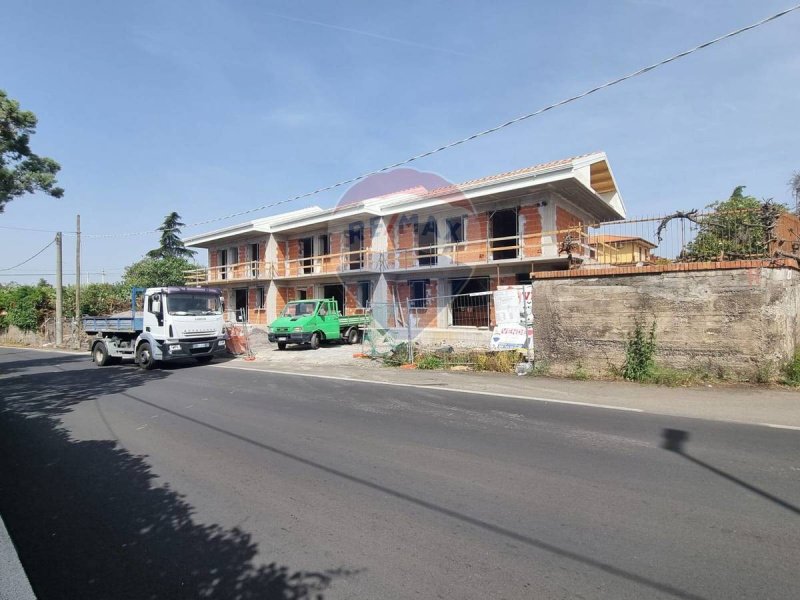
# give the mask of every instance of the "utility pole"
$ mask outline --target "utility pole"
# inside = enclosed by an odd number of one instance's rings
[[[76,230],[76,278],[75,301],[75,315],[76,323],[80,321],[81,313],[80,305],[81,295],[81,240],[80,215],[77,215]]]
[[[55,346],[60,348],[63,342],[62,303],[62,295],[63,291],[62,280],[62,232],[56,234],[56,309],[55,324]]]

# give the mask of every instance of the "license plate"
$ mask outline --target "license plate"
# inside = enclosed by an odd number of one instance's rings
[[[192,348],[207,348],[208,346],[208,344],[204,343],[194,343],[193,345],[192,343]]]
[[[287,337],[283,336],[284,337],[278,337],[277,340],[280,341],[287,341]]]

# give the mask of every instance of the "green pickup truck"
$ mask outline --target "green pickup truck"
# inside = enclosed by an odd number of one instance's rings
[[[344,316],[339,312],[338,302],[334,299],[306,299],[287,303],[279,317],[270,324],[268,338],[270,342],[276,342],[279,350],[284,350],[288,344],[309,344],[312,349],[318,349],[322,341],[337,340],[352,344],[357,342],[370,319],[369,315],[360,315]]]

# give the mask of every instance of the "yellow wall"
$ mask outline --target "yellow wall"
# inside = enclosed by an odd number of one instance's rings
[[[649,260],[650,254],[650,249],[647,245],[635,240],[629,241],[605,243],[599,243],[594,245],[596,249],[596,255],[598,262],[609,264],[626,264]]]

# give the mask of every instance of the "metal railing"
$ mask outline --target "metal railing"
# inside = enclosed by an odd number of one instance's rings
[[[551,231],[376,251],[365,249],[308,257],[279,260],[274,263],[255,261],[197,269],[187,272],[187,281],[192,284],[283,278],[293,278],[358,271],[367,272],[392,272],[433,269],[459,265],[468,266],[518,261],[532,262],[544,258],[570,258],[570,267],[606,265],[621,266],[681,262],[734,260],[783,256],[796,257],[800,252],[800,218],[788,213],[770,213],[767,207],[729,211],[690,212],[593,224],[578,223],[568,228]]]

